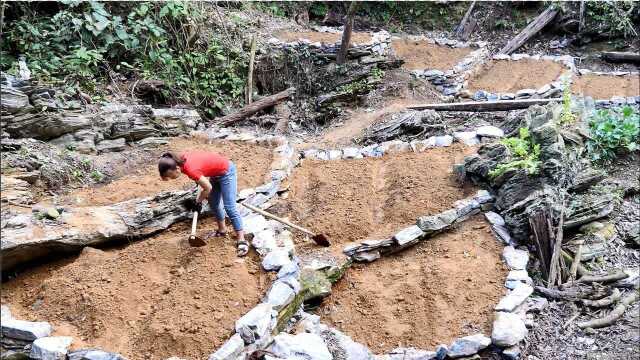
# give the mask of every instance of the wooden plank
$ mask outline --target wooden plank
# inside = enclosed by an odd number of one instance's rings
[[[608,61],[613,62],[623,62],[636,63],[640,63],[640,54],[631,52],[602,52],[601,54],[602,58]]]
[[[511,53],[520,47],[552,21],[560,11],[556,6],[552,4],[536,18],[532,21],[517,35],[506,44],[499,52],[502,54],[509,54]]]
[[[283,91],[273,95],[265,97],[252,103],[247,105],[235,113],[228,115],[218,119],[218,122],[223,125],[227,125],[234,122],[239,121],[248,117],[262,110],[270,107],[288,98],[295,93],[295,88],[290,88]]]
[[[425,110],[429,109],[439,111],[470,111],[474,112],[485,111],[501,111],[527,108],[533,105],[543,105],[554,101],[557,102],[561,102],[563,98],[552,98],[548,99],[535,99],[513,100],[490,101],[472,102],[444,103],[415,105],[406,107],[407,109],[418,110]]]

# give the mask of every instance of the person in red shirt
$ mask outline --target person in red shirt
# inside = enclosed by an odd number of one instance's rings
[[[163,154],[158,163],[158,169],[162,180],[176,179],[183,173],[193,180],[201,187],[201,191],[196,200],[196,207],[200,212],[202,202],[207,199],[217,221],[218,229],[214,236],[226,236],[225,213],[229,216],[236,234],[238,256],[245,256],[248,251],[248,244],[244,236],[242,219],[236,208],[237,184],[237,176],[235,163],[216,153],[201,151],[190,151],[178,156],[172,153]]]

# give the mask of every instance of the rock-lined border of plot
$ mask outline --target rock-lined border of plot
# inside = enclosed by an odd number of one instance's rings
[[[504,132],[500,128],[489,125],[485,125],[469,131],[454,132],[450,135],[433,136],[423,140],[414,140],[410,142],[395,140],[385,142],[378,144],[374,144],[363,147],[347,147],[340,149],[309,149],[302,152],[302,157],[306,159],[321,160],[336,160],[359,159],[370,157],[381,157],[387,153],[422,152],[427,151],[428,149],[440,147],[449,147],[455,142],[459,142],[465,145],[470,146],[479,144],[486,139],[504,138]]]
[[[561,95],[564,89],[565,83],[569,81],[570,75],[576,72],[576,68],[574,58],[569,55],[563,55],[559,56],[551,55],[540,55],[518,54],[507,55],[505,54],[497,54],[490,58],[494,61],[517,61],[527,59],[537,61],[551,61],[562,64],[568,70],[561,74],[556,80],[537,89],[521,89],[514,93],[495,93],[483,90],[478,90],[473,94],[467,91],[468,79],[474,75],[480,68],[484,61],[480,63],[473,69],[466,74],[461,90],[457,95],[460,97],[467,97],[477,101],[513,100],[516,99],[541,99],[557,97]]]
[[[609,99],[594,99],[595,105],[598,107],[605,107],[627,105],[631,105],[640,106],[640,95],[636,96],[627,97],[619,96],[613,96]],[[626,71],[606,72],[602,72],[594,71],[587,69],[579,69],[576,71],[579,76],[590,74],[601,76],[640,76],[640,72]]]
[[[453,39],[441,38],[431,38],[424,36],[409,36],[410,40],[426,41],[431,44],[435,44],[441,46],[448,46],[452,48],[474,48],[475,50],[470,53],[459,61],[453,68],[446,71],[431,69],[416,70],[410,71],[414,76],[425,79],[435,85],[436,89],[446,96],[453,96],[458,94],[463,87],[464,81],[468,73],[474,69],[479,64],[483,63],[484,59],[489,55],[489,51],[487,47],[487,42],[482,41],[474,42],[464,42]]]
[[[308,39],[303,38],[299,40],[289,42],[283,41],[275,37],[271,37],[268,41],[268,44],[274,47],[286,48],[300,50],[309,48],[318,51],[323,54],[335,54],[339,51],[341,44],[341,39],[334,43],[322,42],[314,42]],[[350,51],[363,52],[370,52],[371,54],[382,55],[388,52],[390,48],[391,35],[385,29],[377,32],[370,32],[371,40],[367,43],[360,43],[352,42],[350,46]],[[316,31],[330,33],[342,33],[342,29],[326,27],[318,27]]]

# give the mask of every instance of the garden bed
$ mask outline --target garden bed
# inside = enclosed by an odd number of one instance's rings
[[[609,75],[593,74],[592,73],[574,77],[571,88],[572,93],[591,97],[594,99],[609,99],[613,97],[636,97],[640,95],[640,81],[637,74],[631,75],[618,76],[613,74]]]
[[[443,72],[451,69],[474,50],[468,47],[453,47],[440,45],[430,42],[425,39],[421,40],[414,40],[407,38],[402,39],[394,39],[391,44],[393,51],[397,57],[404,60],[404,68],[410,70],[418,70],[433,69],[443,71]]]
[[[566,69],[563,65],[557,62],[546,60],[520,59],[516,61],[512,60],[493,60],[483,65],[473,73],[468,81],[467,89],[473,93],[480,90],[495,93],[516,93],[520,90],[527,89],[537,90],[545,85],[555,82]]]
[[[283,31],[276,34],[275,37],[282,41],[287,43],[296,41],[307,40],[311,42],[317,42],[329,44],[334,44],[341,41],[342,32],[321,32],[315,31],[295,32]],[[358,44],[369,44],[372,40],[372,35],[366,32],[353,32],[351,35],[351,43]]]

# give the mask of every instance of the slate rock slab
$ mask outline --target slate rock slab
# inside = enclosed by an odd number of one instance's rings
[[[237,358],[241,354],[243,350],[245,345],[243,340],[241,336],[236,333],[228,340],[215,352],[211,354],[208,358],[208,360],[232,360]]]
[[[280,310],[291,302],[295,298],[295,293],[291,286],[288,285],[284,282],[279,280],[279,281],[274,282],[266,297],[265,302],[271,304],[275,310]]]
[[[492,327],[492,333],[491,337],[493,344],[494,344],[500,347],[509,347],[517,344],[525,338],[528,332],[523,320],[519,315],[512,313],[496,312],[494,321]]]
[[[261,303],[256,306],[236,321],[235,326],[236,333],[240,335],[246,344],[262,343],[267,341],[272,329],[275,328],[277,313],[269,303]]]
[[[513,290],[499,301],[495,308],[496,311],[511,312],[517,307],[521,304],[533,293],[533,289],[530,285],[523,283],[518,283]]]
[[[32,345],[29,357],[33,359],[44,360],[66,360],[68,349],[73,341],[73,338],[66,336],[55,336],[53,337],[43,337],[35,340]]]
[[[285,250],[281,250],[277,249],[270,252],[263,258],[262,265],[263,268],[268,271],[277,271],[284,266],[290,263],[291,261],[290,255],[289,251]]]
[[[2,318],[1,328],[2,336],[15,339],[30,341],[36,340],[36,339],[49,336],[52,331],[52,326],[47,322],[33,322],[8,318]]]
[[[529,255],[528,251],[516,249],[512,246],[506,246],[503,250],[503,258],[507,264],[508,267],[512,270],[525,270],[529,259]]]
[[[453,342],[449,348],[448,355],[451,358],[458,358],[466,356],[474,355],[479,351],[487,347],[491,344],[491,339],[483,334],[476,334],[474,335],[468,336],[457,339]]]
[[[274,337],[273,343],[269,349],[276,357],[284,359],[326,360],[334,360],[323,340],[319,335],[308,333],[302,333],[295,335],[291,335],[286,333],[282,333]]]
[[[127,360],[123,356],[117,353],[113,353],[97,349],[83,349],[67,353],[68,360]]]

